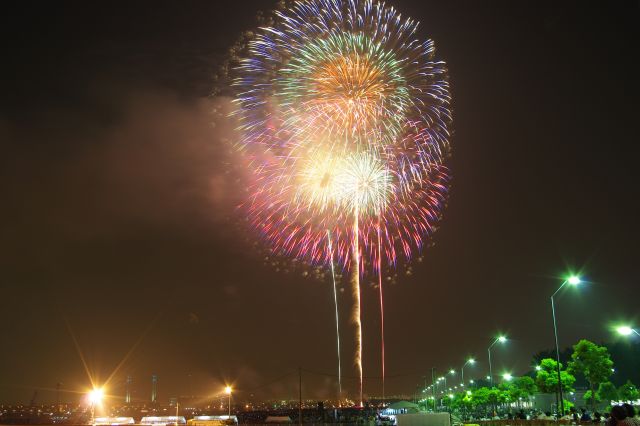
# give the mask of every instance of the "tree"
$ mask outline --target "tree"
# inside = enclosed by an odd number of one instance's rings
[[[635,385],[629,380],[627,382],[618,388],[618,395],[620,400],[625,401],[635,401],[640,399],[640,393]]]
[[[513,382],[513,387],[516,393],[515,397],[516,399],[521,397],[524,398],[534,395],[538,391],[538,387],[532,378],[528,376],[517,377]]]
[[[470,407],[471,407],[471,396],[470,396],[463,392],[455,394],[453,399],[451,402],[451,407],[458,410],[465,410]]]
[[[594,393],[590,390],[588,390],[584,393],[583,398],[584,400],[588,405],[593,406],[594,406],[597,401],[594,398]]]
[[[505,403],[517,402],[527,398],[537,392],[537,387],[533,379],[528,376],[524,376],[516,378],[509,382],[501,383],[498,387],[500,392],[498,396],[498,402]]]
[[[596,393],[596,400],[599,401],[608,401],[606,402],[616,401],[619,399],[618,392],[615,386],[611,382],[607,381],[600,384]]]
[[[475,407],[488,405],[490,401],[490,392],[489,388],[485,387],[481,387],[473,391],[471,398],[472,403]]]
[[[473,391],[471,397],[471,404],[475,407],[493,405],[497,404],[499,401],[500,391],[496,388],[481,387]]]
[[[597,398],[596,390],[599,388],[600,384],[607,381],[612,373],[613,363],[606,347],[597,345],[590,341],[583,339],[578,342],[574,347],[574,351],[572,355],[572,360],[569,364],[569,372],[582,374],[588,383],[591,393]],[[591,398],[591,407],[595,410],[595,398]]]
[[[539,363],[540,368],[537,372],[535,382],[539,390],[544,393],[554,393],[558,391],[557,361],[550,358],[545,358]],[[569,392],[573,391],[573,385],[577,379],[571,373],[566,370],[562,370],[563,366],[562,363],[560,364],[562,385],[564,391]]]
[[[574,408],[574,403],[568,400],[564,399],[563,400],[563,404],[565,408],[565,410],[570,410],[573,406]]]
[[[496,391],[496,397],[497,401],[501,404],[507,404],[511,403],[515,401],[514,395],[515,389],[512,384],[501,384]]]

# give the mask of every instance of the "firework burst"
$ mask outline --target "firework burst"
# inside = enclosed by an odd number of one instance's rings
[[[354,308],[358,336],[356,361],[362,378],[362,349],[360,311],[360,276],[369,273],[378,274],[382,310],[382,269],[410,260],[426,243],[440,217],[446,198],[449,176],[444,162],[449,153],[450,99],[445,63],[436,60],[433,41],[420,42],[417,37],[417,22],[400,17],[394,8],[371,0],[301,0],[276,12],[270,25],[256,30],[234,72],[237,112],[242,136],[239,145],[252,169],[249,200],[245,204],[251,222],[278,253],[333,267],[334,262],[352,273]]]

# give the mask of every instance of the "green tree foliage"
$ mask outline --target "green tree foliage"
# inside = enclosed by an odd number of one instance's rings
[[[563,398],[564,404],[565,411],[566,410],[570,410],[573,406],[574,408],[574,403],[568,400],[564,399]]]
[[[494,388],[481,387],[473,391],[470,399],[471,405],[475,407],[482,406],[494,405],[500,402],[504,397],[501,390]]]
[[[451,407],[455,409],[462,410],[468,409],[472,407],[472,397],[463,392],[455,394],[453,399],[451,402]]]
[[[515,400],[513,396],[513,393],[511,392],[512,386],[505,386],[507,387],[502,387],[498,389],[496,395],[497,401],[501,404],[506,404],[514,402]]]
[[[554,393],[558,390],[557,361],[550,358],[545,358],[539,364],[540,368],[537,372],[535,382],[535,384],[540,391],[544,393]],[[562,362],[560,365],[563,391],[569,392],[573,391],[573,385],[577,379],[569,371],[561,369],[563,368]]]
[[[590,341],[583,339],[578,342],[574,347],[574,351],[572,355],[572,360],[569,364],[569,371],[573,374],[582,374],[589,384],[591,395],[595,395],[595,398],[591,398],[593,409],[597,396],[596,391],[599,387],[601,383],[607,382],[612,373],[613,363],[606,347],[597,345]]]
[[[608,402],[613,401],[617,401],[619,397],[617,388],[612,383],[607,381],[600,384],[596,393],[596,401],[606,401]]]
[[[584,400],[588,405],[593,406],[594,406],[597,401],[594,398],[594,393],[590,390],[588,390],[584,393],[583,398]]]
[[[483,406],[489,404],[490,398],[490,389],[486,387],[482,387],[473,391],[471,398],[472,405],[476,407]]]
[[[640,393],[635,385],[629,380],[627,382],[618,388],[618,395],[620,400],[627,401],[635,401],[640,399]]]
[[[522,376],[514,379],[513,383],[514,393],[515,391],[514,397],[515,399],[522,398],[526,398],[535,394],[539,390],[535,382],[531,377],[527,376]]]

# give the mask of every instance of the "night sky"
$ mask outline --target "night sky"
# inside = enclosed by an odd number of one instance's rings
[[[84,391],[90,383],[79,356],[80,350],[97,379],[103,382],[130,351],[112,380],[109,393],[122,395],[125,375],[134,376],[134,400],[149,399],[151,374],[159,374],[159,400],[178,395],[215,395],[225,381],[234,383],[239,398],[297,398],[297,376],[275,380],[301,367],[321,374],[304,373],[305,397],[334,397],[336,365],[333,295],[330,283],[305,276],[301,268],[286,274],[265,262],[263,252],[235,209],[241,191],[226,167],[232,130],[223,115],[228,100],[210,97],[216,72],[230,46],[242,32],[255,26],[257,11],[272,9],[274,1],[124,2],[28,2],[2,6],[2,92],[0,96],[0,402],[27,402],[38,388],[40,402],[54,401],[57,381],[68,391]],[[448,63],[454,98],[453,177],[449,203],[433,244],[386,292],[387,394],[410,394],[430,369],[459,368],[467,354],[476,356],[480,364],[465,371],[469,378],[487,375],[486,347],[500,330],[511,336],[508,345],[494,348],[494,372],[526,373],[534,353],[554,347],[549,298],[567,271],[579,272],[590,282],[557,298],[561,347],[585,338],[601,342],[613,339],[609,326],[620,319],[640,325],[637,269],[640,234],[637,184],[638,98],[638,2],[438,2],[395,0],[388,3],[421,22],[421,38],[434,38],[439,56]],[[366,376],[380,376],[378,292],[367,283],[363,288],[364,366]],[[341,295],[344,375],[353,377],[348,285]],[[380,395],[380,380],[365,380],[365,394]],[[78,395],[68,392],[62,400],[78,400]],[[356,381],[345,379],[352,396]]]

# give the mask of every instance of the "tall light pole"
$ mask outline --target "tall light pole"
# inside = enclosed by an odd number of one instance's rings
[[[103,389],[99,388],[94,388],[89,392],[88,397],[91,407],[91,425],[95,424],[95,406],[101,404],[104,394]]]
[[[462,365],[461,370],[461,386],[463,387],[465,386],[464,377],[464,368],[467,364],[471,364],[471,365],[475,364],[475,360],[474,358],[470,358]]]
[[[640,336],[640,333],[635,329],[629,326],[620,326],[616,328],[616,332],[619,334],[623,336],[628,336],[635,333],[636,335]]]
[[[564,408],[561,375],[560,362],[559,349],[556,318],[555,311],[555,307],[554,296],[567,284],[574,286],[578,286],[581,282],[580,278],[574,275],[572,275],[562,283],[560,287],[552,294],[550,298],[551,302],[555,342],[556,350],[557,372],[558,386],[556,411],[559,406],[560,410],[560,416],[564,415]]]
[[[450,376],[455,376],[456,372],[453,368],[449,370],[448,374],[452,375]],[[452,388],[448,388],[450,389],[447,389],[447,392],[452,392]]]
[[[488,351],[489,373],[489,377],[490,387],[493,387],[493,378],[492,369],[491,352],[491,348],[497,343],[505,343],[507,339],[505,336],[501,335],[496,338],[488,348],[487,351]]]
[[[436,392],[435,371],[436,371],[434,366],[431,368],[432,382],[432,396],[434,400],[434,412],[435,412],[437,408],[436,397]]]
[[[231,398],[232,390],[231,386],[226,386],[224,390],[224,391],[228,396],[228,420],[230,420],[231,414]]]

